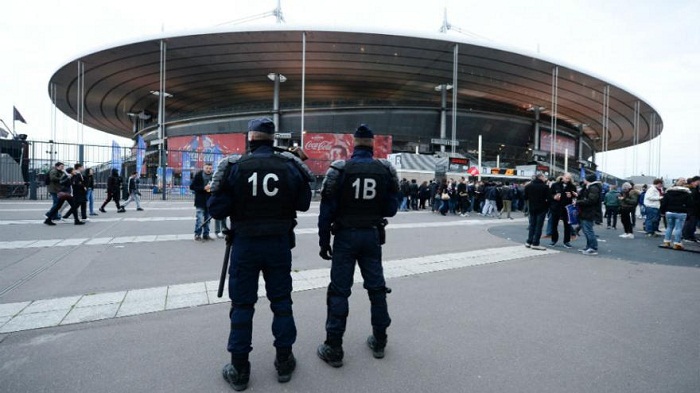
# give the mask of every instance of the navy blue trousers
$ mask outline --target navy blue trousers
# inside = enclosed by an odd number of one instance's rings
[[[348,301],[353,283],[355,264],[359,266],[364,282],[364,287],[368,292],[371,305],[371,323],[375,334],[384,335],[391,322],[388,312],[386,297],[386,287],[381,260],[381,247],[377,228],[358,229],[342,228],[334,236],[331,275],[331,282],[328,288],[327,297],[327,319],[326,324],[327,338],[330,345],[342,345],[342,338],[346,329],[346,322],[349,312]]]
[[[254,309],[258,296],[258,279],[261,271],[265,282],[266,293],[273,315],[272,330],[275,348],[291,348],[295,341],[297,332],[292,312],[291,290],[292,292],[290,237],[286,234],[275,236],[247,237],[235,235],[229,269],[229,296],[232,302],[230,315],[231,327],[227,348],[234,358],[247,359],[248,353],[252,351],[251,345]]]

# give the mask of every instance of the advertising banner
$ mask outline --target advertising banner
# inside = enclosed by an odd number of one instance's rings
[[[168,166],[182,170],[189,169],[195,171],[200,170],[205,162],[209,162],[216,166],[223,157],[233,154],[244,154],[246,147],[246,135],[242,133],[237,133],[233,134],[216,134],[176,137],[168,137]]]
[[[350,158],[353,151],[353,134],[317,133],[306,133],[304,137],[304,145],[303,149],[309,158],[305,162],[314,174],[319,175],[324,175],[333,161]],[[392,136],[388,135],[374,135],[374,157],[386,159],[392,151]]]
[[[142,173],[143,164],[146,150],[146,145],[143,138],[140,134],[137,138],[136,162],[136,171],[140,176]]]
[[[112,150],[111,165],[112,169],[116,169],[120,172],[121,172],[122,160],[121,148],[117,142],[113,140],[112,145]]]
[[[576,140],[575,140],[568,136],[560,134],[556,134],[556,139],[555,154],[563,156],[568,148],[568,155],[573,158],[576,154]],[[540,149],[545,152],[549,153],[551,150],[552,136],[549,131],[541,131],[540,134],[541,135],[540,142]]]

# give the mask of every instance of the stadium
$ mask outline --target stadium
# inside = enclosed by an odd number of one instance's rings
[[[361,123],[368,123],[378,137],[375,151],[379,157],[400,157],[404,170],[442,172],[448,157],[461,158],[457,173],[477,165],[482,174],[531,175],[515,169],[528,165],[550,172],[568,169],[578,175],[580,167],[596,172],[595,153],[631,146],[656,138],[663,129],[662,119],[652,106],[634,94],[610,82],[561,63],[453,34],[428,34],[362,30],[322,29],[276,25],[267,27],[212,29],[177,35],[164,35],[104,48],[81,56],[59,68],[49,81],[49,95],[59,111],[89,127],[123,137],[145,139],[148,151],[143,175],[150,177],[159,165],[174,168],[175,178],[209,160],[245,150],[245,130],[249,119],[264,116],[272,117],[278,126],[278,145],[301,144],[310,156],[310,167],[321,176],[331,159],[345,157],[351,150],[349,134]]]

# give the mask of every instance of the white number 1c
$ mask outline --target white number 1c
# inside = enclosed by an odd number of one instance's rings
[[[263,178],[262,184],[263,191],[265,195],[270,197],[274,196],[278,193],[279,189],[276,187],[270,189],[270,184],[269,184],[271,180],[275,182],[279,181],[279,177],[273,173],[267,173]],[[249,183],[252,183],[252,196],[257,196],[258,177],[258,173],[255,172],[247,179]]]

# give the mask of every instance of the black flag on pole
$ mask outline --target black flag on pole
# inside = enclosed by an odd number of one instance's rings
[[[23,117],[17,109],[13,105],[13,121],[19,121],[25,124],[27,124],[26,120]]]

